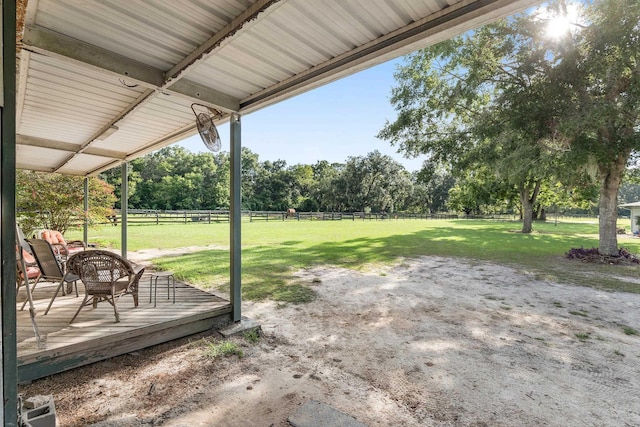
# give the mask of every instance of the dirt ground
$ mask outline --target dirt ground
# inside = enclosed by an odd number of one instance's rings
[[[640,294],[616,293],[541,281],[532,274],[501,266],[434,257],[406,260],[393,267],[362,273],[343,269],[313,268],[298,273],[317,293],[317,299],[309,304],[280,306],[274,302],[244,303],[243,314],[261,323],[263,337],[254,345],[241,336],[232,338],[243,348],[244,356],[208,360],[196,337],[166,344],[37,381],[20,389],[26,397],[36,394],[53,394],[61,426],[288,426],[287,417],[309,399],[324,402],[370,426],[640,426]]]

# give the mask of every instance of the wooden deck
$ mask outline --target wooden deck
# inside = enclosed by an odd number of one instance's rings
[[[176,304],[167,298],[166,284],[161,278],[158,282],[157,307],[150,303],[150,273],[145,272],[139,287],[139,306],[135,309],[132,296],[126,294],[117,302],[121,322],[116,324],[112,306],[106,302],[101,302],[95,310],[90,306],[83,308],[73,324],[69,324],[84,296],[82,285],[79,281],[79,295],[76,299],[75,293],[57,297],[47,316],[43,315],[57,284],[39,282],[33,294],[36,312],[36,319],[44,348],[38,348],[27,305],[24,310],[19,311],[26,294],[22,287],[17,298],[17,330],[18,382],[22,383],[87,364],[207,330],[217,326],[227,320],[232,308],[229,300],[176,281]]]

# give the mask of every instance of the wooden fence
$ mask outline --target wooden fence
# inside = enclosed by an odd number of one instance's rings
[[[258,211],[242,210],[242,220],[250,222],[271,221],[352,221],[422,220],[455,219],[500,221],[520,221],[519,215],[510,214],[474,215],[463,215],[439,213],[438,214],[400,213],[339,212],[298,212],[276,211]],[[129,225],[143,225],[205,223],[230,223],[230,214],[228,210],[191,210],[177,211],[145,210],[129,210],[127,220]],[[117,210],[114,215],[107,217],[102,224],[121,225],[121,213]],[[570,218],[596,217],[584,215],[560,215],[561,218]],[[79,226],[83,225],[79,217],[73,225]],[[548,221],[553,216],[549,214]]]
[[[229,222],[229,210],[207,210],[185,211],[170,211],[148,210],[129,210],[127,217],[127,225],[156,225],[160,224],[191,223],[212,223]],[[118,225],[121,221],[121,216],[120,212],[116,212],[116,214],[108,217],[105,224]]]
[[[457,219],[459,215],[444,214],[375,213],[355,212],[298,212],[274,211],[247,211],[242,211],[242,221],[256,222],[283,221],[367,221],[438,219]],[[202,223],[218,223],[230,221],[230,215],[228,210],[163,211],[158,210],[128,210],[127,225],[142,225]],[[121,214],[117,211],[116,214],[108,217],[104,223],[116,226],[121,223]]]

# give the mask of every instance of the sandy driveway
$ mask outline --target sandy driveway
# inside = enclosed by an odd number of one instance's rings
[[[62,425],[87,425],[104,419],[103,426],[287,426],[287,417],[310,398],[327,403],[370,426],[640,426],[640,335],[640,295],[608,292],[539,281],[533,275],[506,267],[424,256],[381,271],[361,273],[340,269],[309,269],[298,275],[318,292],[317,300],[308,304],[278,307],[276,303],[244,303],[244,314],[260,322],[265,336],[255,345],[237,337],[245,352],[243,359],[234,357],[210,361],[203,358],[201,348],[194,344],[166,345],[120,358],[117,366],[110,360],[34,383],[24,390],[29,393],[46,392],[54,394]]]

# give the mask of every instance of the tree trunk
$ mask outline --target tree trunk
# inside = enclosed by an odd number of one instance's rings
[[[533,204],[530,202],[528,197],[522,197],[521,195],[521,199],[523,208],[523,222],[521,232],[524,233],[532,233],[533,208]]]
[[[617,256],[619,253],[617,242],[617,232],[618,192],[622,179],[628,157],[628,155],[621,154],[614,162],[604,165],[599,165],[600,177],[599,218],[599,252],[603,255]]]
[[[539,204],[538,205],[533,211],[533,220],[538,220],[541,208]]]
[[[521,183],[519,190],[522,209],[522,219],[523,223],[521,233],[532,233],[533,210],[535,203],[540,190],[540,181],[536,181],[532,192],[526,183]]]

